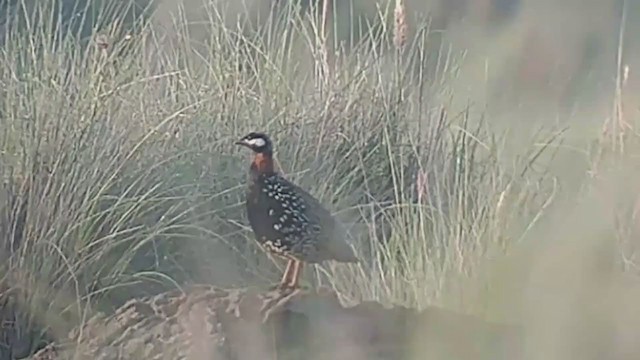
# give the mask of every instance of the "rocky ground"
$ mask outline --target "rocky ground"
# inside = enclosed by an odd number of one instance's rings
[[[344,307],[332,291],[291,291],[240,289],[223,289],[210,286],[195,286],[187,290],[164,293],[153,297],[131,300],[112,315],[99,314],[71,332],[67,338],[50,344],[30,358],[34,360],[53,359],[208,359],[212,360],[277,359],[474,359],[482,358],[511,359],[519,358],[520,341],[517,329],[511,326],[487,323],[475,318],[435,308],[418,311],[401,307],[386,308],[375,302],[366,302],[350,307]]]

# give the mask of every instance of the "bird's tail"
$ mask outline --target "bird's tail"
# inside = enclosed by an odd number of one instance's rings
[[[357,263],[359,260],[356,255],[354,251],[349,244],[345,241],[343,237],[341,237],[336,240],[330,242],[329,250],[331,253],[334,260],[341,262]]]
[[[333,222],[333,230],[331,238],[329,240],[329,244],[328,249],[335,261],[350,263],[357,263],[360,261],[346,239],[351,238],[351,235],[344,223],[334,217]]]

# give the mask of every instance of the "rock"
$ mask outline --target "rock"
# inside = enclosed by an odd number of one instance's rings
[[[408,359],[412,358],[476,359],[480,356],[495,359],[516,359],[520,347],[516,329],[510,326],[486,323],[472,317],[434,308],[418,311],[402,307],[387,308],[375,302],[364,302],[352,307],[344,307],[335,294],[329,291],[260,291],[249,289],[223,289],[210,286],[195,286],[183,291],[174,291],[147,298],[130,300],[111,316],[100,314],[92,318],[83,326],[72,331],[66,341],[50,344],[32,356],[31,360],[58,359],[203,359],[212,360],[279,359]]]

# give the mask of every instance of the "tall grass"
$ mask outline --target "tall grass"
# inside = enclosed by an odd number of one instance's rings
[[[559,197],[564,205],[572,201],[559,195],[561,181],[547,169],[564,135],[553,129],[531,135],[531,146],[522,146],[516,154],[477,107],[456,110],[447,99],[454,97],[445,80],[457,77],[455,61],[431,56],[429,25],[396,31],[386,25],[394,8],[380,9],[379,23],[370,25],[358,44],[347,50],[329,36],[328,10],[303,12],[293,3],[274,8],[259,27],[247,20],[230,25],[221,9],[207,2],[202,9],[204,21],[193,25],[180,13],[164,28],[142,21],[125,28],[117,16],[96,24],[89,44],[77,33],[59,31],[53,8],[43,3],[31,12],[17,12],[23,26],[11,28],[5,35],[0,58],[0,150],[2,181],[2,288],[15,296],[22,324],[58,337],[98,310],[109,310],[131,297],[200,281],[229,287],[275,282],[281,263],[273,262],[256,247],[244,216],[243,190],[247,169],[245,154],[232,146],[234,140],[250,130],[268,131],[276,143],[277,160],[283,173],[318,196],[347,226],[353,246],[364,261],[358,266],[329,264],[316,268],[307,280],[332,285],[349,301],[365,299],[421,307],[435,304],[489,315],[494,277],[488,276],[487,261],[512,253],[541,233],[537,226]],[[575,188],[590,183],[586,173]]]

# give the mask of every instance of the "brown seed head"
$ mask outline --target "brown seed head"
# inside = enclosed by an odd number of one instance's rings
[[[404,4],[402,0],[396,0],[396,4],[394,12],[394,18],[395,22],[394,27],[394,44],[397,50],[401,50],[405,45],[407,41],[408,33],[408,28],[406,10]]]

